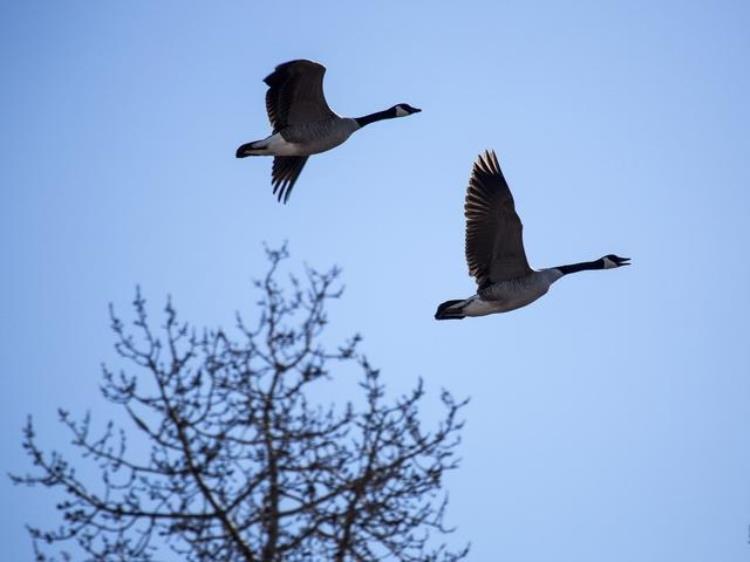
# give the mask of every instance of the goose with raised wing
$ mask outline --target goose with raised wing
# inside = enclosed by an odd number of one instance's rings
[[[436,320],[461,319],[467,316],[479,316],[510,311],[528,305],[546,294],[553,283],[566,275],[586,270],[610,269],[629,265],[630,259],[610,254],[596,260],[536,270],[529,266],[523,245],[521,220],[515,210],[514,200],[501,170],[494,151],[486,151],[475,160],[465,200],[466,235],[465,252],[470,275],[475,278],[478,288],[475,295],[465,299],[449,300],[439,305],[435,315]]]
[[[241,145],[235,154],[239,158],[250,156],[275,156],[272,171],[273,192],[280,201],[286,202],[309,156],[329,150],[345,142],[354,132],[371,123],[382,120],[406,116],[422,111],[405,103],[400,103],[388,109],[356,118],[341,117],[332,111],[326,102],[323,90],[323,79],[326,69],[323,65],[313,61],[300,59],[280,64],[264,81],[268,86],[266,97],[266,108],[273,131],[267,138]]]

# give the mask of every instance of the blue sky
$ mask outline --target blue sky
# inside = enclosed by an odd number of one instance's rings
[[[0,4],[0,59],[3,69],[0,214],[0,362],[3,470],[22,471],[29,467],[18,443],[26,413],[34,414],[42,442],[63,448],[68,438],[54,422],[56,406],[91,411],[102,421],[110,415],[98,396],[99,363],[113,360],[106,303],[125,313],[138,283],[156,311],[170,293],[184,318],[202,326],[231,325],[236,309],[250,315],[255,298],[249,281],[264,272],[262,241],[276,246],[287,239],[295,262],[325,268],[338,263],[344,270],[346,298],[332,309],[331,341],[359,330],[365,337],[363,347],[395,396],[424,376],[430,396],[425,418],[435,419],[440,388],[471,398],[461,453],[464,464],[446,481],[451,497],[448,519],[473,546],[471,560],[555,561],[746,561],[750,555],[750,371],[748,266],[750,156],[750,5],[744,2],[294,2],[45,2]],[[463,198],[472,160],[488,146],[496,150],[524,222],[527,255],[536,268],[592,259],[611,252],[633,258],[632,268],[576,274],[557,283],[542,301],[505,315],[443,323],[431,319],[438,302],[474,293],[463,257]],[[325,86],[330,106],[342,115],[358,116],[405,101],[423,109],[420,115],[370,126],[336,150],[310,159],[286,207],[270,195],[270,159],[234,159],[236,146],[268,134],[262,78],[281,62],[301,56],[327,65]],[[24,522],[54,525],[53,496],[0,481],[4,504],[0,532],[8,561],[31,558]]]

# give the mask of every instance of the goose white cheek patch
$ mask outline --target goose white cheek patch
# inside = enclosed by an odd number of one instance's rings
[[[396,116],[399,117],[403,117],[409,115],[409,113],[400,106],[397,106],[396,109]]]
[[[604,259],[603,257],[604,269],[614,268],[619,266],[615,263],[611,260],[609,258],[605,257]]]

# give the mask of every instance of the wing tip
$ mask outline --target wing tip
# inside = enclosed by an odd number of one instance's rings
[[[474,172],[478,171],[493,174],[500,174],[500,167],[496,153],[494,149],[487,148],[476,157],[474,164]]]
[[[274,163],[272,169],[272,178],[273,194],[277,196],[277,200],[282,203],[286,204],[290,196],[291,192],[299,177],[307,161],[308,157],[280,157],[278,156],[274,158]]]
[[[306,67],[310,67],[318,69],[323,73],[325,73],[326,67],[319,62],[307,59],[295,59],[280,64],[275,67],[273,72],[272,72],[262,80],[270,87],[283,82],[296,69],[300,69]]]
[[[287,177],[279,177],[272,180],[273,193],[276,197],[278,202],[283,204],[287,203],[294,185],[296,178],[291,179]]]

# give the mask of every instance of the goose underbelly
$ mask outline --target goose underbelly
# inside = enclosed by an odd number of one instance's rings
[[[280,133],[276,133],[265,140],[265,147],[268,151],[268,153],[277,156],[299,156],[308,155],[309,153],[302,144],[289,141]]]
[[[496,313],[508,312],[525,306],[530,304],[544,295],[547,291],[523,294],[505,295],[499,298],[494,298],[491,300],[478,296],[474,298],[464,307],[463,312],[468,316],[481,316]]]
[[[345,119],[336,121],[304,124],[290,126],[280,132],[280,143],[279,148],[283,150],[296,151],[287,155],[309,155],[324,152],[338,146],[347,140],[357,127]]]
[[[527,277],[500,282],[492,285],[478,292],[477,296],[467,305],[464,311],[467,315],[484,315],[493,313],[506,312],[514,310],[530,304],[547,293],[551,284],[551,279],[539,272]]]

